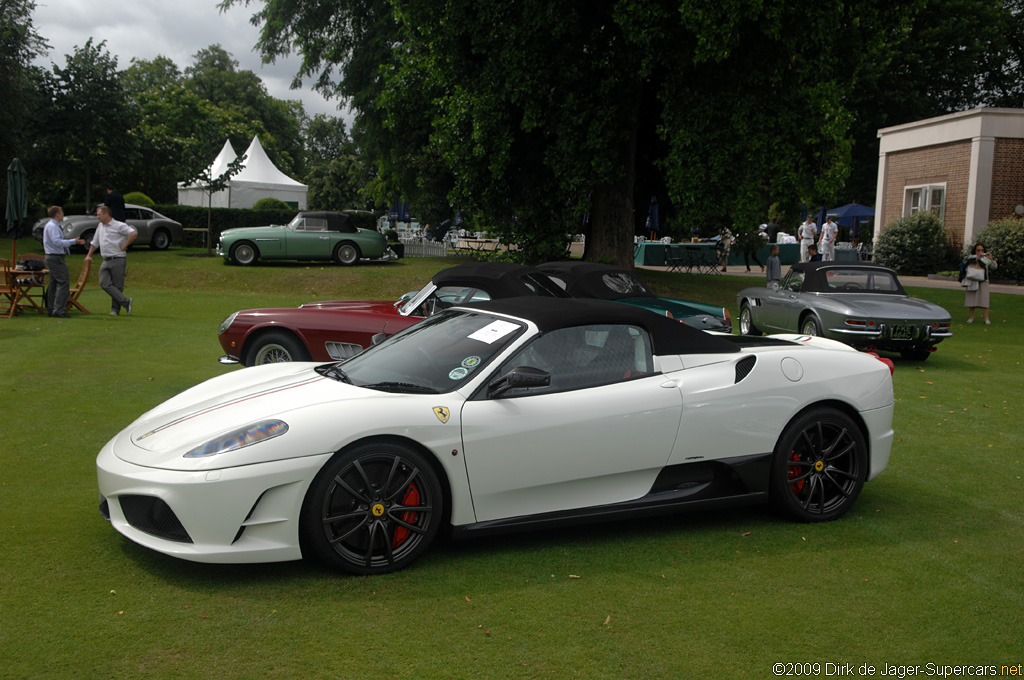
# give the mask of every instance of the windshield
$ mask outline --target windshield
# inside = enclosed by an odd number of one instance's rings
[[[458,388],[486,365],[523,331],[524,325],[520,322],[498,318],[477,312],[445,311],[416,324],[391,337],[384,343],[369,348],[344,362],[322,366],[317,369],[322,375],[363,387],[385,391],[412,393],[444,393]]]
[[[884,270],[862,269],[832,269],[826,272],[826,284],[830,292],[898,292],[900,288],[898,283],[892,273]]]

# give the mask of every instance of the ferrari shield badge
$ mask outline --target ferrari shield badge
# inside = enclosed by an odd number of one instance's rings
[[[450,416],[450,412],[448,408],[441,406],[432,408],[434,413],[440,422],[444,423],[448,422]]]

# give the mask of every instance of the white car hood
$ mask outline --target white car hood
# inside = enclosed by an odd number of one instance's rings
[[[296,410],[353,399],[365,400],[389,395],[352,386],[317,374],[309,363],[282,363],[246,369],[212,379],[183,392],[138,418],[119,436],[130,438],[132,446],[116,446],[116,455],[127,462],[154,467],[164,467],[173,461],[180,465],[184,453],[228,432],[270,419],[287,420]],[[203,459],[195,459],[195,468],[204,468]],[[211,461],[228,454],[210,456]],[[254,448],[267,447],[262,442]]]

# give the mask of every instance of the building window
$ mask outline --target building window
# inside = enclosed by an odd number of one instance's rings
[[[937,185],[913,186],[905,188],[905,197],[903,215],[908,216],[923,211],[931,211],[939,218],[940,222],[944,222],[945,194],[945,184]]]

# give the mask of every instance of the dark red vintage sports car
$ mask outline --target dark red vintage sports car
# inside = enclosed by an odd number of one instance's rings
[[[481,262],[464,264],[439,271],[420,291],[405,295],[398,301],[341,300],[307,303],[295,308],[273,308],[242,310],[229,315],[218,327],[219,341],[226,354],[219,359],[223,363],[242,363],[247,366],[288,361],[337,361],[353,356],[373,343],[375,336],[387,337],[445,308],[471,302],[523,296],[571,297],[537,268],[503,262]]]

